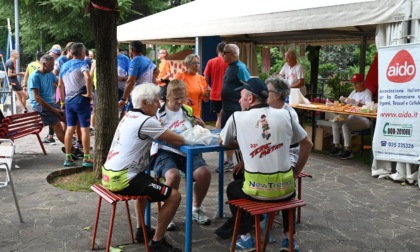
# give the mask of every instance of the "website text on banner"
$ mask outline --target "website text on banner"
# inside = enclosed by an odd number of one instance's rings
[[[420,66],[420,43],[386,47],[379,48],[379,79],[378,102],[379,103],[375,133],[373,141],[373,150],[375,159],[382,160],[395,161],[411,163],[420,163],[420,90],[420,74],[417,73],[417,66]]]

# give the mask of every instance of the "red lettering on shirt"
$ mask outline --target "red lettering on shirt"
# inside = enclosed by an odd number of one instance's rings
[[[115,156],[119,154],[119,152],[115,152],[112,150],[111,150],[108,155],[107,157],[107,161],[111,159]]]
[[[268,144],[265,144],[256,148],[255,150],[250,153],[251,158],[252,158],[260,153],[259,158],[261,158],[282,147],[283,145],[283,143],[278,144],[273,146],[271,146],[271,143],[266,143]]]
[[[137,118],[140,117],[134,114],[127,113],[125,116],[128,118]]]
[[[169,125],[168,129],[175,129],[181,125],[185,123],[185,120],[181,120],[181,121],[178,120],[174,122],[170,125]]]

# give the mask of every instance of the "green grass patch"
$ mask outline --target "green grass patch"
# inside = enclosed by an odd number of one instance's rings
[[[90,187],[94,184],[101,184],[101,179],[95,179],[93,169],[87,169],[89,170],[84,170],[75,173],[62,176],[58,176],[51,181],[51,184],[61,189],[69,191],[82,192],[91,192]]]

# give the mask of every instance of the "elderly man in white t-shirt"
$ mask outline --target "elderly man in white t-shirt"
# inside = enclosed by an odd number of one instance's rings
[[[333,122],[332,128],[333,130],[333,143],[334,145],[330,152],[330,156],[338,156],[342,159],[349,159],[353,157],[351,147],[351,132],[370,128],[370,124],[368,119],[364,117],[355,116],[351,115],[347,119]],[[354,89],[348,97],[339,99],[344,101],[348,104],[352,104],[354,105],[361,106],[372,101],[372,94],[369,89],[364,87],[364,79],[363,75],[359,74],[354,74],[351,80],[354,86]],[[344,147],[341,151],[340,145],[340,128],[342,131],[344,142]]]
[[[286,79],[289,84],[290,89],[291,88],[299,88],[301,92],[304,96],[307,94],[304,80],[305,74],[305,70],[303,66],[297,61],[297,58],[295,50],[290,50],[285,53],[286,64],[285,64],[282,68],[279,74],[282,78]]]

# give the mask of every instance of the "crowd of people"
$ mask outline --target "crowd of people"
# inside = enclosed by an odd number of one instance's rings
[[[288,50],[285,55],[286,63],[277,76],[271,77],[264,81],[258,78],[252,78],[246,65],[239,60],[240,50],[236,44],[218,43],[216,50],[217,56],[207,62],[203,77],[200,73],[201,58],[195,54],[187,55],[184,61],[187,70],[178,74],[171,79],[168,51],[163,49],[159,50],[160,65],[154,64],[146,55],[143,44],[139,41],[134,41],[129,44],[128,56],[119,52],[119,44],[117,49],[118,107],[120,111],[119,124],[114,136],[106,161],[102,167],[102,183],[110,190],[125,195],[147,195],[151,202],[160,201],[165,202],[159,212],[156,229],[141,230],[140,218],[137,218],[136,240],[144,243],[143,232],[149,237],[151,251],[182,251],[165,241],[165,232],[176,228],[172,221],[182,197],[178,191],[182,174],[186,172],[186,156],[175,147],[185,144],[184,138],[177,133],[190,129],[196,125],[207,127],[201,118],[203,102],[210,101],[212,111],[217,114],[216,129],[221,129],[219,143],[225,147],[240,149],[243,159],[234,164],[232,151],[226,151],[225,171],[233,171],[234,179],[227,187],[228,200],[243,198],[266,201],[284,201],[295,197],[295,181],[307,162],[312,145],[304,129],[300,126],[297,114],[286,102],[292,88],[300,88],[302,93],[306,93],[304,82],[304,68],[297,62],[295,50]],[[39,112],[44,124],[50,127],[45,143],[54,143],[53,134],[64,144],[64,166],[74,166],[77,159],[82,158],[82,167],[93,167],[93,161],[90,154],[90,133],[94,119],[94,92],[96,81],[96,62],[93,58],[93,52],[86,49],[82,43],[69,42],[62,52],[60,45],[55,45],[46,53],[40,52],[36,54],[36,60],[28,65],[26,73],[15,73],[14,64],[20,53],[12,52],[7,71],[12,88],[17,94],[19,104],[25,113],[26,96],[23,91],[26,86],[33,110]],[[211,183],[211,170],[201,155],[193,157],[193,177],[194,181],[192,219],[198,224],[209,225],[212,221],[201,207]],[[253,223],[251,216],[244,214],[241,220],[239,238],[236,244],[236,251],[250,251],[256,247],[250,233]],[[330,155],[335,155],[340,151],[339,138],[339,126],[343,129],[345,151],[349,152],[348,128],[350,124],[362,125],[351,118],[334,126],[334,148]],[[363,77],[355,75],[352,80],[355,84],[355,92],[349,95],[348,101],[356,101],[359,105],[368,102],[369,95],[363,87]],[[225,239],[232,237],[237,208],[230,206],[232,216],[214,232],[219,237]],[[284,234],[281,251],[289,251],[288,226],[284,224]],[[144,211],[136,201],[136,215]],[[17,79],[17,75],[24,75],[23,87]],[[145,172],[152,168],[158,180]],[[288,223],[288,214],[282,213],[284,223]],[[295,239],[294,249],[299,251]]]
[[[257,78],[251,78],[247,66],[239,60],[240,51],[238,45],[220,43],[217,47],[218,56],[209,61],[204,71],[204,76],[199,75],[201,60],[198,55],[190,54],[184,60],[186,71],[177,74],[171,81],[166,58],[169,53],[165,50],[159,50],[160,72],[156,71],[157,67],[144,58],[144,53],[137,48],[140,42],[135,41],[130,44],[129,52],[132,59],[128,70],[120,71],[124,67],[119,68],[119,81],[127,80],[124,91],[118,102],[120,109],[125,110],[131,104],[132,108],[128,110],[117,128],[107,160],[103,166],[103,184],[108,188],[121,194],[148,196],[152,202],[163,201],[164,212],[160,211],[156,227],[142,230],[138,217],[136,240],[142,243],[144,231],[151,240],[150,245],[151,251],[182,251],[165,241],[164,232],[175,228],[172,219],[179,204],[180,196],[178,191],[182,172],[186,172],[186,156],[175,147],[184,144],[184,139],[179,135],[175,134],[191,128],[195,125],[206,126],[201,118],[201,104],[210,100],[212,109],[218,116],[216,128],[222,129],[221,133],[220,144],[240,149],[245,159],[234,165],[232,152],[227,152],[225,170],[233,170],[236,178],[228,187],[228,199],[243,198],[272,201],[287,200],[295,196],[295,180],[307,161],[312,144],[297,120],[296,112],[284,102],[290,93],[290,83],[277,77],[268,79],[267,84]],[[201,207],[211,183],[211,171],[201,155],[193,156],[193,180],[194,178],[192,220],[200,225],[209,225],[212,221]],[[249,233],[252,226],[249,216],[244,216],[241,226],[241,236],[236,245],[237,251],[249,251],[255,247],[254,240]],[[221,238],[230,238],[233,233],[233,221],[237,210],[232,208],[232,217],[214,232]],[[249,187],[251,179],[255,185],[262,185],[267,182],[282,181],[281,185],[270,190],[266,190],[260,187]],[[288,249],[289,245],[287,227],[282,244],[283,249]],[[149,168],[153,168],[155,176],[164,180],[157,180],[144,172]],[[271,151],[263,155],[257,150],[268,144]],[[249,132],[249,125],[256,125],[254,134]],[[136,203],[136,215],[144,210]],[[298,251],[298,245],[294,244],[295,250]]]

